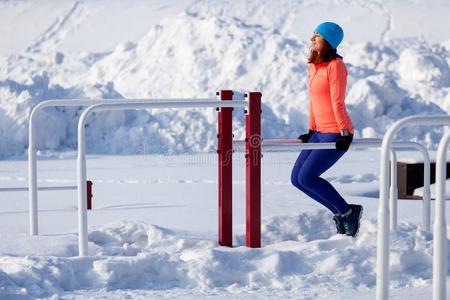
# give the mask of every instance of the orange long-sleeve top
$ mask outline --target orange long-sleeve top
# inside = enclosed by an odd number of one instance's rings
[[[347,81],[347,69],[342,59],[337,58],[328,62],[315,65],[309,63],[308,70],[308,88],[310,99],[310,114],[309,127],[311,130],[318,131],[325,133],[338,133],[342,130],[347,129],[350,133],[354,132],[353,124],[345,106],[345,97]]]

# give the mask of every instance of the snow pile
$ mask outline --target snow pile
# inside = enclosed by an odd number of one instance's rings
[[[337,289],[348,288],[366,291],[375,288],[376,226],[374,220],[364,220],[358,239],[334,234],[334,226],[328,213],[324,210],[292,216],[281,216],[264,220],[262,232],[264,247],[260,249],[245,248],[240,241],[235,248],[218,247],[214,241],[187,237],[167,229],[143,223],[118,222],[91,229],[89,236],[89,251],[92,256],[85,258],[53,256],[29,256],[19,257],[3,254],[0,258],[0,276],[1,280],[0,297],[46,297],[80,289],[87,290],[105,289],[109,290],[124,289],[162,290],[181,288],[203,291],[213,289],[236,292],[266,288],[297,291],[311,288],[332,291]],[[430,284],[432,276],[432,259],[431,255],[432,235],[411,224],[403,223],[392,237],[391,264],[391,285],[395,287],[418,286]],[[243,240],[243,236],[238,236],[238,241]],[[68,243],[66,247],[72,247],[73,243]]]
[[[446,61],[445,60],[445,56],[443,57],[431,52],[431,53],[425,50],[419,51],[415,49],[407,49],[400,54],[399,61],[399,69],[400,79],[412,85],[419,84],[428,84],[434,87],[450,86],[450,70]]]
[[[215,97],[215,90],[230,89],[244,91],[261,91],[263,95],[263,137],[293,138],[307,129],[309,111],[306,78],[308,39],[298,39],[298,31],[309,32],[313,29],[307,26],[312,21],[307,17],[301,27],[298,18],[306,11],[317,9],[322,4],[302,3],[283,1],[279,3],[248,1],[236,3],[209,1],[196,1],[181,13],[163,18],[141,38],[119,44],[110,52],[96,53],[63,51],[61,45],[83,27],[95,10],[82,2],[76,2],[63,18],[49,27],[23,54],[0,56],[0,134],[6,143],[2,145],[0,157],[22,155],[27,145],[27,115],[33,106],[45,99],[83,97],[108,98]],[[439,45],[414,37],[388,39],[397,18],[399,27],[409,22],[397,14],[393,4],[382,4],[373,2],[365,15],[372,15],[376,10],[381,14],[388,14],[388,27],[382,34],[381,42],[368,41],[358,42],[351,38],[358,35],[354,26],[348,25],[348,37],[340,49],[349,70],[347,105],[355,124],[357,137],[381,137],[391,124],[402,117],[418,114],[448,114],[450,110],[450,51],[445,42]],[[88,151],[99,153],[136,153],[146,146],[151,152],[170,153],[214,150],[217,124],[215,110],[197,110],[99,113],[88,130]],[[74,128],[80,109],[50,109],[45,112],[46,125],[40,125],[39,149],[52,150],[74,149]],[[430,147],[437,144],[440,130],[420,127],[402,132],[403,139],[424,140]],[[243,138],[243,111],[235,110],[235,134],[237,139]],[[337,2],[329,1],[330,9],[337,10]],[[355,5],[361,8],[361,3],[355,0]],[[351,11],[360,16],[361,10]],[[344,28],[348,19],[342,18]]]
[[[263,134],[267,137],[293,137],[293,133],[306,129],[308,117],[308,98],[306,92],[305,59],[307,55],[308,45],[280,33],[272,28],[246,24],[242,19],[189,10],[186,14],[163,22],[135,45],[120,46],[109,56],[98,63],[91,69],[88,81],[115,82],[118,90],[126,97],[163,97],[172,93],[189,96],[195,93],[207,96],[211,87],[218,89],[227,86],[240,90],[262,90],[264,95]],[[446,51],[435,55],[431,46],[420,44],[416,47],[426,48],[412,54],[413,62],[405,63],[403,52],[410,53],[402,45],[378,46],[367,43],[363,44],[347,45],[344,49],[344,57],[349,51],[349,84],[347,102],[350,113],[355,122],[357,136],[368,137],[381,137],[388,126],[400,118],[416,114],[445,114],[447,107],[443,100],[450,89],[449,68],[444,58],[450,56]],[[403,132],[404,138],[436,142],[437,131],[421,128]],[[160,86],[162,90],[146,89],[140,92],[141,86]],[[417,68],[422,77],[415,76],[408,68]],[[411,82],[415,88],[411,91],[402,87]],[[165,73],[160,66],[170,71]],[[399,59],[397,52],[403,53]]]
[[[97,84],[82,87],[76,86],[66,88],[57,84],[50,84],[49,74],[43,72],[30,78],[31,83],[24,83],[8,79],[0,81],[0,117],[1,123],[0,136],[3,141],[0,145],[0,159],[16,154],[20,155],[25,152],[28,141],[28,120],[31,109],[41,101],[52,99],[90,98],[94,97],[105,98],[123,98],[115,91],[111,82],[105,85]],[[39,115],[37,122],[37,131],[38,135],[37,146],[41,149],[58,149],[76,146],[76,122],[82,111],[81,107],[72,108],[64,107],[51,107],[43,110]],[[126,113],[122,112],[113,112],[104,114],[91,119],[89,123],[95,123],[94,131],[88,131],[89,141],[100,144],[102,149],[108,145],[104,140],[111,134],[110,128],[116,128],[125,124]]]
[[[445,199],[450,199],[450,180],[447,179],[445,185]],[[431,184],[430,187],[431,197],[432,199],[436,199],[436,184]],[[422,187],[418,188],[417,188],[413,191],[413,195],[422,197],[424,188]]]

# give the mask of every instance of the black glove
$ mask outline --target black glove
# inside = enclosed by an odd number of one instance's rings
[[[297,138],[300,139],[303,143],[307,143],[312,135],[313,135],[314,131],[310,129],[308,133],[306,134],[302,134]]]
[[[336,149],[338,150],[342,150],[347,151],[349,148],[350,144],[351,144],[353,139],[353,135],[352,134],[348,134],[350,135],[342,136],[338,137],[336,141]]]

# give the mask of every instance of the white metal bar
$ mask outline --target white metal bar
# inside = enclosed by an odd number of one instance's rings
[[[390,220],[389,201],[387,191],[389,188],[389,157],[392,146],[394,136],[400,129],[410,125],[446,125],[450,124],[450,116],[444,115],[435,115],[431,116],[413,116],[404,118],[396,122],[389,128],[384,136],[381,149],[380,168],[380,199],[378,213],[377,249],[377,267],[376,272],[377,276],[376,281],[377,282],[376,295],[377,300],[388,300],[389,296],[389,243],[390,239],[389,224]]]
[[[63,190],[76,190],[77,188],[77,186],[57,186],[53,187],[38,187],[37,190],[44,191]],[[25,191],[29,191],[29,187],[10,187],[8,188],[0,188],[0,192],[12,192]]]
[[[335,143],[303,143],[297,139],[262,139],[262,145],[266,151],[293,150],[318,149],[335,149]],[[354,139],[350,147],[351,149],[355,149],[376,148],[380,147],[382,140],[378,139],[371,138],[369,139]],[[241,140],[237,140],[232,143],[236,146],[236,150],[239,151],[245,147],[245,141]],[[314,145],[323,145],[323,148],[318,148]],[[412,149],[415,147],[411,145]]]
[[[423,201],[423,210],[422,221],[424,229],[430,232],[431,202],[430,180],[431,168],[431,160],[429,154],[427,150],[423,145],[416,142],[400,142],[394,141],[392,144],[393,147],[397,149],[400,148],[413,148],[417,150],[422,154],[424,162],[424,180],[423,197],[422,195]],[[397,214],[393,214],[395,219],[397,219]],[[394,181],[397,181],[396,177]]]
[[[430,187],[430,166],[431,164],[428,152],[424,146],[418,143],[409,141],[403,142],[393,142],[392,145],[394,149],[412,148],[417,150],[422,154],[424,161],[424,182],[423,205],[423,213],[422,220],[424,229],[430,231],[431,196]],[[297,139],[264,139],[262,142],[263,150],[283,150],[328,149],[335,149],[335,143],[303,143]],[[391,160],[392,169],[391,190],[390,196],[391,210],[394,208],[393,212],[391,215],[391,230],[395,229],[397,222],[398,215],[396,207],[397,207],[398,196],[396,161],[395,153],[393,151],[391,157],[395,158]],[[377,148],[381,146],[382,140],[380,139],[355,139],[349,149],[362,148]],[[245,151],[245,141],[239,140],[233,142],[234,146],[232,147],[237,151]]]
[[[78,156],[77,160],[78,212],[79,249],[79,256],[84,256],[88,255],[87,207],[86,206],[87,198],[85,181],[86,183],[86,169],[85,146],[85,127],[87,119],[90,115],[92,113],[96,111],[125,110],[159,108],[200,108],[215,107],[219,108],[224,107],[243,107],[247,106],[247,101],[229,101],[207,100],[201,101],[167,101],[151,102],[145,101],[110,104],[99,104],[88,107],[81,115],[78,124]]]
[[[424,182],[423,205],[423,226],[425,230],[430,231],[430,201],[431,197],[430,188],[430,160],[429,155],[425,147],[419,143],[411,142],[393,142],[394,149],[413,148],[421,152],[424,160]],[[262,145],[264,150],[294,150],[317,149],[335,149],[334,143],[303,143],[297,139],[264,139]],[[380,139],[355,139],[349,149],[373,148],[377,148],[381,146],[382,140]],[[398,193],[394,190],[398,190],[397,185],[397,172],[394,173],[391,186],[393,189],[390,197],[392,205],[397,205],[397,197]],[[234,149],[237,151],[245,151],[245,141],[234,141]],[[392,217],[394,221],[393,224],[397,224],[397,214],[395,210]],[[391,162],[395,164],[394,168],[396,168],[396,162]]]
[[[29,121],[29,135],[28,158],[28,174],[29,196],[29,227],[30,235],[38,235],[38,218],[37,169],[36,146],[36,142],[37,138],[36,133],[36,128],[37,118],[41,110],[48,107],[73,106],[88,106],[98,104],[105,104],[137,102],[181,102],[204,101],[208,101],[217,100],[208,98],[204,99],[201,98],[197,99],[58,99],[43,101],[34,107],[30,114]]]
[[[436,167],[436,191],[435,214],[433,250],[433,300],[446,300],[446,286],[447,264],[447,229],[445,212],[446,176],[446,158],[450,143],[450,133],[446,133],[440,141],[437,152]]]
[[[53,100],[49,100],[41,102],[32,109],[29,119],[29,135],[28,158],[28,172],[29,194],[29,227],[30,235],[38,235],[38,217],[37,170],[36,145],[37,136],[36,133],[36,128],[37,118],[40,111],[47,107],[72,106],[86,106],[98,103],[123,102],[124,99],[57,99]]]
[[[301,144],[307,144],[298,139],[263,139],[263,144],[268,145],[275,145],[292,144],[296,145]],[[351,145],[352,147],[356,145],[365,145],[373,143],[378,143],[381,145],[382,140],[381,139],[371,138],[366,138],[362,139],[354,139]],[[245,144],[245,141],[237,141],[240,142],[244,142]]]
[[[397,204],[398,196],[397,175],[397,158],[396,154],[392,149],[390,153],[391,161],[390,159],[391,165],[390,169],[391,173],[390,192],[390,209],[392,213],[391,214],[391,224],[390,229],[394,231],[397,227]]]

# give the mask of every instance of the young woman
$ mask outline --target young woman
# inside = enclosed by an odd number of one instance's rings
[[[347,70],[341,56],[337,54],[337,47],[343,39],[343,30],[339,25],[329,22],[324,22],[317,27],[311,39],[310,55],[308,61],[308,87],[310,99],[309,132],[298,137],[302,142],[321,143],[332,142],[336,143],[336,149],[320,150],[305,150],[300,153],[293,168],[291,176],[292,184],[306,194],[326,207],[334,214],[333,218],[338,233],[355,237],[358,232],[363,209],[361,205],[348,204],[329,182],[319,176],[336,163],[347,151],[353,139],[353,126],[344,104],[347,80]]]

